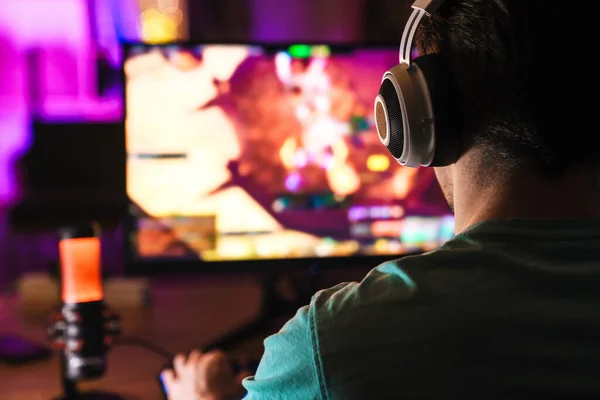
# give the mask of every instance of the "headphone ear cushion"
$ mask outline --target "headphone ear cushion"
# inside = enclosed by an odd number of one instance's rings
[[[461,147],[462,112],[461,103],[458,88],[450,70],[445,61],[438,55],[432,54],[416,58],[413,62],[421,71],[426,81],[432,106],[435,125],[435,152],[433,160],[430,166],[445,166],[450,165],[457,161],[460,155]]]

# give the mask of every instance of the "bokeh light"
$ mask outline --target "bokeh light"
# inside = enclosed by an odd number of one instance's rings
[[[178,27],[176,22],[171,16],[154,9],[150,9],[143,12],[141,16],[142,34],[142,39],[148,43],[162,43],[172,41],[178,39]]]
[[[383,172],[389,169],[390,165],[390,162],[388,157],[384,155],[379,154],[375,154],[368,157],[367,162],[367,167],[370,171],[377,172]]]

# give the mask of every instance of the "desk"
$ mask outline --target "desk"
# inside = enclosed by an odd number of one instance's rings
[[[229,276],[225,277],[205,277],[182,280],[173,279],[152,281],[153,305],[145,310],[115,310],[121,315],[123,334],[149,340],[172,352],[186,352],[196,346],[209,342],[253,318],[259,310],[260,288],[252,277]],[[80,385],[81,389],[95,389],[115,392],[128,399],[153,400],[162,400],[156,377],[160,369],[165,363],[164,359],[142,348],[132,347],[114,347],[108,355],[108,372],[102,379]],[[49,360],[16,367],[0,364],[0,400],[49,400],[60,393],[59,370],[59,357],[55,355]],[[18,315],[14,298],[0,298],[0,333],[14,334],[45,342],[46,327],[44,319],[24,322]],[[257,338],[233,350],[233,357],[260,357],[262,350],[262,338]]]

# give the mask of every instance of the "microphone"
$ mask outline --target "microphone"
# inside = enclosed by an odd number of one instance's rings
[[[65,398],[86,398],[77,392],[75,382],[103,377],[106,371],[106,353],[113,340],[120,332],[120,318],[105,305],[102,285],[100,228],[96,223],[91,225],[64,228],[60,231],[59,254],[62,305],[59,312],[53,315],[48,332],[53,345],[61,352],[63,389],[65,393]]]

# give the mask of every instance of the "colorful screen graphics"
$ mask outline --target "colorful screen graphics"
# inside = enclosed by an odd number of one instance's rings
[[[276,46],[205,44],[140,45],[127,47],[124,64],[126,100],[127,184],[132,225],[129,235],[129,248],[137,261],[191,259],[218,261],[398,254],[435,248],[453,236],[454,222],[431,168],[412,169],[400,166],[379,142],[373,122],[373,101],[378,91],[383,73],[398,62],[398,48],[296,45]]]

